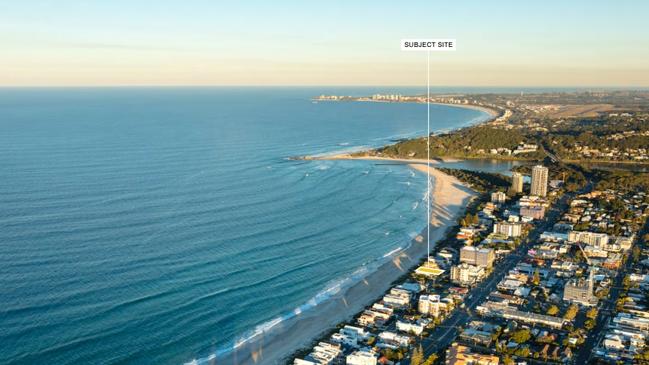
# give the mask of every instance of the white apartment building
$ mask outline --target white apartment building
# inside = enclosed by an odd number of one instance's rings
[[[493,249],[489,248],[478,248],[474,246],[464,246],[460,251],[460,261],[469,264],[486,268],[491,268],[495,259],[495,253]]]
[[[511,191],[515,193],[522,193],[523,191],[523,181],[524,183],[523,175],[519,173],[515,172],[512,175]]]
[[[517,222],[516,223],[508,222],[499,222],[493,225],[493,233],[505,235],[507,237],[517,237],[521,236],[522,232],[522,224]]]
[[[503,192],[493,192],[495,193],[491,193],[491,202],[498,204],[506,203],[505,202],[508,196]]]
[[[544,197],[547,195],[548,181],[548,168],[540,165],[536,165],[532,170],[531,187],[530,194],[536,196]]]
[[[568,242],[576,242],[583,243],[594,246],[599,248],[607,245],[609,241],[609,236],[605,233],[600,233],[580,231],[570,231],[568,235]]]
[[[451,267],[450,277],[452,282],[464,286],[469,286],[474,284],[480,281],[484,278],[485,274],[484,268],[463,263],[462,264]]]
[[[408,347],[410,343],[411,338],[409,336],[401,335],[393,332],[385,331],[379,334],[379,340],[387,347]]]
[[[420,314],[430,315],[434,317],[438,317],[442,312],[447,312],[447,303],[441,300],[440,296],[435,294],[425,295],[420,296],[418,303],[418,310]]]
[[[340,345],[331,344],[324,342],[319,342],[318,345],[313,348],[312,352],[303,359],[294,359],[294,365],[333,365],[339,363],[342,354],[342,350]]]
[[[358,350],[354,352],[346,357],[346,365],[377,365],[377,354],[373,351],[369,349],[365,349],[363,350]]]
[[[398,331],[410,334],[421,335],[423,332],[426,326],[426,324],[421,322],[413,323],[401,320],[396,321],[396,328]]]

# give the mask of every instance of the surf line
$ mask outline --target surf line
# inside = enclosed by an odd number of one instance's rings
[[[431,218],[430,214],[431,206],[430,158],[430,70],[430,51],[456,51],[456,39],[422,38],[409,39],[401,39],[401,51],[424,51],[427,55],[426,62],[427,84],[427,96],[426,100],[427,112],[427,184],[427,209],[426,213],[427,229],[427,264],[430,264],[430,238]]]

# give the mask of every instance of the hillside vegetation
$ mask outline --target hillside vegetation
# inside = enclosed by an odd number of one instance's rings
[[[527,138],[518,131],[495,128],[488,126],[476,126],[463,129],[450,133],[432,136],[430,143],[430,151],[431,157],[457,157],[461,158],[480,157],[484,157],[491,149],[506,148],[512,150],[522,142],[526,142]],[[404,141],[378,149],[374,152],[388,157],[409,158],[426,158],[426,137]],[[535,155],[526,157],[543,157]]]

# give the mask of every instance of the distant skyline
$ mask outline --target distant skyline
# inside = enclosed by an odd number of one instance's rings
[[[170,1],[137,0],[87,1],[54,0],[50,1],[23,0],[19,1],[0,1],[0,86],[243,85],[338,85],[415,86],[425,82],[425,53],[400,51],[399,42],[401,38],[432,37],[457,39],[458,52],[431,54],[431,82],[433,86],[574,87],[649,87],[649,29],[646,25],[649,3],[633,1],[543,1],[522,3],[518,1],[477,1],[449,2],[413,1],[406,3],[371,1],[330,1],[324,2],[278,1],[274,2],[248,1],[222,3],[204,0]]]

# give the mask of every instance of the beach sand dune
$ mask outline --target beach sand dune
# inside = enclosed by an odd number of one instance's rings
[[[430,229],[431,246],[444,237],[448,228],[454,225],[458,217],[463,213],[466,206],[475,193],[455,178],[430,167],[430,173],[434,180],[432,188],[432,201],[430,225],[422,231],[419,240],[414,239],[410,247],[395,256],[361,281],[344,290],[329,300],[322,303],[315,308],[277,325],[268,332],[260,335],[244,344],[231,353],[210,363],[222,365],[284,364],[293,352],[308,345],[315,339],[341,322],[350,318],[355,314],[382,296],[384,292],[390,288],[391,283],[419,263],[428,254],[425,239],[427,235],[426,229]],[[418,163],[408,165],[421,172],[426,172],[429,165]]]

